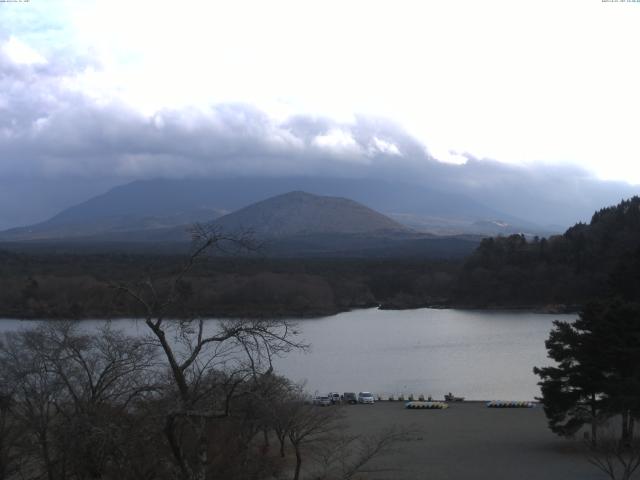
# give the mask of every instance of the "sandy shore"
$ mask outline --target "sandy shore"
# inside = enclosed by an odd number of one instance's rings
[[[375,462],[375,467],[394,468],[392,472],[374,473],[367,477],[372,479],[487,480],[519,479],[526,480],[585,480],[606,478],[585,459],[581,442],[561,439],[549,431],[542,408],[524,409],[499,409],[487,408],[483,402],[453,403],[447,410],[406,410],[402,402],[380,402],[373,405],[356,405],[343,407],[346,414],[347,427],[351,433],[372,434],[395,425],[416,431],[393,452]]]

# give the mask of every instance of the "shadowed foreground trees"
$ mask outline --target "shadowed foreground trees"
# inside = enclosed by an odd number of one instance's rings
[[[610,417],[619,416],[621,420],[621,441],[628,444],[633,435],[635,421],[640,415],[640,305],[618,301],[590,303],[574,323],[554,322],[555,327],[546,343],[549,357],[558,363],[555,367],[534,368],[534,372],[541,377],[542,400],[551,430],[562,436],[572,436],[585,424],[591,424],[591,436],[594,446],[597,440],[597,424]]]
[[[3,385],[3,390],[0,394],[0,480],[10,479],[20,471],[20,455],[16,452],[16,448],[22,436],[22,432],[13,418],[13,400],[7,390],[6,385]]]
[[[630,480],[633,476],[640,466],[640,436],[631,432],[626,442],[622,442],[611,425],[606,425],[602,430],[597,441],[589,445],[589,449],[587,455],[587,460],[607,476],[610,480]]]
[[[167,365],[169,372],[166,397],[169,403],[165,411],[163,432],[180,476],[186,479],[203,480],[208,477],[211,431],[218,426],[219,420],[229,416],[228,398],[241,395],[250,412],[253,403],[261,401],[261,380],[272,372],[272,358],[304,346],[293,339],[295,332],[287,320],[236,320],[205,323],[203,318],[191,318],[167,322],[166,317],[176,303],[184,302],[189,290],[185,288],[184,278],[212,249],[223,250],[253,248],[250,237],[229,237],[217,231],[196,225],[193,232],[193,249],[182,267],[169,282],[159,286],[150,277],[139,283],[132,285],[121,283],[113,286],[136,301],[142,309],[145,322]],[[216,371],[242,382],[243,389],[225,392],[228,382],[219,383],[220,375],[210,375]],[[249,442],[257,432],[251,429],[247,433]]]
[[[542,402],[552,431],[563,436],[572,436],[588,423],[591,430],[587,459],[613,480],[620,479],[628,480],[640,465],[640,445],[635,427],[636,420],[640,417],[640,305],[615,300],[589,304],[574,323],[557,322],[546,344],[550,357],[558,363],[555,367],[534,368],[534,372],[541,377]]]
[[[3,478],[46,479],[181,479],[185,480],[281,478],[284,473],[300,478],[303,454],[323,444],[327,432],[337,428],[335,409],[323,410],[306,403],[300,388],[273,373],[272,359],[304,345],[296,341],[294,328],[287,320],[235,320],[207,321],[195,315],[183,320],[167,320],[175,304],[188,305],[189,291],[183,279],[210,249],[243,246],[244,239],[226,238],[216,232],[196,229],[194,250],[170,281],[155,281],[150,276],[139,282],[113,284],[113,288],[136,301],[143,313],[147,334],[130,337],[106,325],[96,332],[72,322],[56,322],[5,335],[0,344],[0,474]],[[281,442],[280,453],[285,453],[285,438],[296,453],[295,466],[276,452],[270,453],[269,442],[273,435]]]
[[[341,407],[322,408],[309,404],[300,387],[274,374],[272,370],[240,369],[235,362],[202,365],[187,375],[188,395],[183,396],[163,358],[161,348],[147,337],[128,337],[107,325],[98,332],[86,333],[78,323],[58,322],[39,326],[35,329],[5,334],[0,343],[0,369],[3,389],[0,406],[0,479],[123,479],[243,479],[302,478],[303,468],[307,478],[344,479],[354,478],[367,469],[371,460],[387,451],[391,445],[402,438],[401,432],[382,432],[377,437],[346,436],[341,433]],[[271,451],[269,444],[277,439],[283,443]]]
[[[565,322],[556,321],[548,339],[545,343],[548,351],[548,356],[556,362],[557,366],[552,367],[534,368],[534,373],[540,376],[541,398],[550,428],[553,432],[561,436],[572,436],[586,424],[591,425],[591,438],[594,443],[597,437],[597,423],[604,410],[603,402],[604,374],[598,353],[599,341],[591,334],[590,326],[580,319],[572,324]]]
[[[66,321],[41,326],[36,329],[6,334],[0,348],[0,370],[8,404],[5,421],[7,425],[21,433],[7,448],[7,455],[13,462],[11,469],[42,471],[49,480],[61,478],[101,478],[115,459],[126,462],[126,455],[120,457],[122,445],[130,438],[140,438],[134,433],[136,426],[125,421],[135,408],[135,404],[151,395],[156,387],[154,372],[150,369],[155,357],[153,349],[143,340],[126,337],[107,325],[95,335],[82,334],[75,325]]]

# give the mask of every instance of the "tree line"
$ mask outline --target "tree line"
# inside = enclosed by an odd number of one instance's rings
[[[452,295],[458,304],[481,306],[519,306],[557,304],[584,306],[593,298],[620,296],[626,300],[632,300],[640,297],[640,197],[634,197],[615,206],[605,208],[595,213],[589,224],[579,223],[567,230],[564,234],[545,238],[526,238],[522,235],[484,239],[476,250],[466,261],[456,281]]]
[[[574,310],[597,297],[616,295],[630,301],[640,295],[640,199],[635,197],[595,213],[589,224],[578,223],[563,234],[545,238],[518,236],[485,238],[467,259],[433,260],[422,258],[273,258],[257,255],[240,257],[218,256],[196,266],[182,280],[181,289],[190,302],[176,304],[171,315],[187,317],[195,311],[208,316],[321,316],[350,309],[381,305],[388,308],[414,308],[428,306],[476,307],[541,307],[560,304]],[[160,284],[168,282],[180,267],[183,257],[170,254],[117,253],[20,252],[0,250],[0,316],[19,318],[108,318],[142,314],[138,304],[128,297],[116,294],[110,285],[146,272]]]
[[[576,275],[583,275],[589,285],[578,297],[584,304],[575,322],[555,322],[546,345],[549,357],[556,365],[534,368],[534,373],[540,377],[541,399],[550,428],[555,434],[571,438],[587,427],[585,437],[589,444],[588,459],[612,479],[630,479],[640,466],[640,438],[636,425],[640,415],[640,310],[639,295],[640,199],[635,197],[614,207],[607,208],[595,213],[590,225],[578,225],[567,231],[559,244],[545,250],[550,260],[571,265]],[[512,262],[525,264],[536,257],[529,246],[511,249]],[[495,250],[494,246],[484,246],[490,251]]]
[[[172,306],[172,317],[188,317],[194,313],[208,317],[314,316],[329,315],[350,309],[385,305],[407,308],[445,302],[459,267],[458,261],[431,261],[404,259],[282,259],[235,257],[211,257],[205,262],[200,262],[182,278],[180,288],[186,302],[178,302]],[[168,285],[182,265],[183,256],[112,253],[106,254],[30,253],[0,252],[0,316],[7,318],[117,318],[143,315],[140,305],[131,298],[112,288],[113,284],[143,275],[153,278],[157,285]]]

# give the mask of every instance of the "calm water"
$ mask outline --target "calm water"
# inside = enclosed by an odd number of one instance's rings
[[[532,399],[540,394],[531,367],[549,364],[544,345],[554,319],[573,320],[575,315],[551,315],[515,312],[498,312],[424,309],[397,311],[369,309],[354,311],[320,319],[299,321],[303,337],[313,345],[309,354],[295,354],[277,363],[280,370],[292,379],[307,379],[307,388],[311,391],[349,391],[370,390],[380,394],[422,394],[440,398],[449,391],[469,399]]]
[[[309,353],[294,353],[275,362],[277,371],[297,381],[305,381],[309,392],[348,391],[369,390],[379,394],[422,394],[440,398],[449,391],[469,399],[532,399],[540,394],[531,367],[549,364],[544,345],[554,319],[573,320],[575,315],[551,315],[515,312],[500,312],[424,309],[397,311],[368,309],[349,312],[323,318],[298,321],[301,337],[312,346]],[[130,320],[117,320],[114,325],[131,333],[146,332],[144,324]],[[33,323],[14,320],[0,320],[0,332],[27,327]],[[85,321],[88,326],[99,322]]]

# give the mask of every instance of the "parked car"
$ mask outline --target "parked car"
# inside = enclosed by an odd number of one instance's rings
[[[357,397],[355,392],[344,392],[342,398],[343,402],[350,404],[357,404],[358,402]]]
[[[358,403],[367,404],[371,404],[375,403],[374,395],[370,392],[359,392],[358,395]]]
[[[340,402],[340,394],[336,392],[330,392],[328,395],[329,398],[332,404],[339,404]]]
[[[329,406],[331,405],[331,401],[329,397],[327,396],[316,396],[313,401],[314,406],[315,405],[322,406]]]

